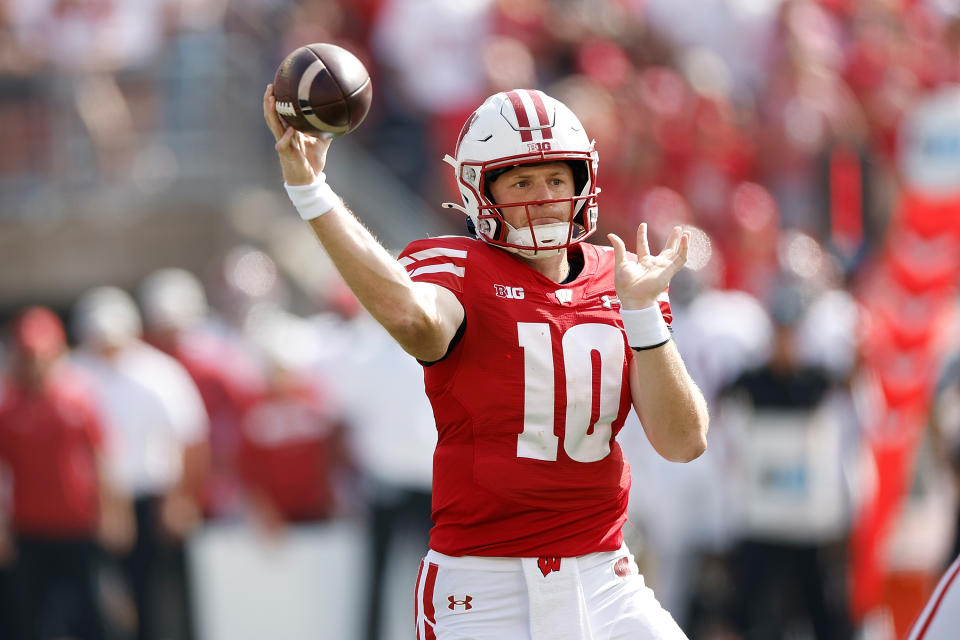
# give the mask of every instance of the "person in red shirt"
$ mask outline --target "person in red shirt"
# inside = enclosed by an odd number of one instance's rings
[[[275,533],[288,524],[318,522],[336,514],[336,479],[347,466],[342,426],[335,412],[323,399],[306,375],[292,367],[281,364],[276,357],[267,356],[271,362],[268,392],[245,414],[242,422],[238,464],[248,502],[258,523],[269,533]]]
[[[144,340],[177,360],[185,368],[196,385],[208,414],[210,424],[207,446],[209,450],[209,468],[205,474],[202,500],[205,516],[212,519],[232,517],[239,513],[242,489],[237,464],[241,426],[244,416],[265,391],[266,385],[265,377],[251,350],[239,339],[219,326],[210,309],[202,283],[194,274],[180,268],[163,268],[149,274],[141,283],[138,290],[144,325]]]
[[[285,126],[277,114],[271,86],[264,95],[264,117],[273,134],[288,194],[358,299],[407,352],[425,364],[425,389],[433,405],[439,436],[434,458],[433,519],[430,548],[421,565],[415,607],[418,640],[454,638],[556,640],[685,638],[684,633],[645,586],[623,539],[630,471],[615,438],[630,410],[636,411],[654,448],[667,459],[686,463],[705,451],[708,416],[704,398],[688,374],[669,332],[668,283],[686,261],[690,234],[675,226],[660,254],[650,253],[644,223],[637,231],[637,254],[628,254],[623,240],[610,233],[611,249],[583,242],[597,229],[597,153],[577,117],[566,106],[541,92],[521,89],[492,95],[468,118],[450,158],[464,204],[447,204],[465,213],[472,237],[441,237],[414,241],[394,260],[336,197],[323,174],[330,138],[311,138]]]
[[[63,356],[66,349],[64,329],[58,317],[47,308],[31,307],[22,312],[12,325],[12,363],[0,386],[0,460],[10,468],[13,484],[11,525],[17,552],[15,582],[23,638],[77,637],[86,640],[104,637],[96,587],[98,560],[98,535],[105,542],[120,548],[132,542],[133,528],[130,514],[109,500],[102,479],[100,460],[103,432],[93,393],[81,374],[70,367]]]

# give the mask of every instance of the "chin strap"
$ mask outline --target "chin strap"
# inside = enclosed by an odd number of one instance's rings
[[[538,249],[513,247],[503,247],[508,251],[530,259],[546,258],[560,254],[565,247],[557,247],[560,243],[567,240],[567,235],[570,231],[570,223],[555,223],[537,226],[534,233],[528,228],[516,229],[504,220],[503,223],[507,229],[506,241],[513,244],[528,247],[536,245]]]

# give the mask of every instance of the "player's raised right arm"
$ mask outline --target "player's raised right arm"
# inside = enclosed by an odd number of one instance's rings
[[[330,209],[309,220],[309,224],[347,284],[363,305],[385,328],[408,353],[423,361],[434,361],[443,357],[464,317],[464,310],[454,294],[440,286],[412,281],[404,268],[393,258],[338,198],[333,196]],[[263,101],[265,121],[276,139],[276,148],[286,184],[295,188],[314,184],[321,178],[331,140],[307,136],[285,125],[276,113],[272,87],[268,85]],[[315,202],[311,206],[327,207]]]

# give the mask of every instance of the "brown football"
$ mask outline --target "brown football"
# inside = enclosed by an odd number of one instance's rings
[[[341,47],[326,43],[314,43],[296,49],[283,60],[275,75],[273,92],[276,99],[276,109],[281,118],[296,130],[313,135],[324,133],[342,135],[351,132],[361,124],[370,109],[372,98],[372,84],[367,69],[355,55]]]

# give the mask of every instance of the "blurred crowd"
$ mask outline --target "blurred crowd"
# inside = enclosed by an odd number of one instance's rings
[[[671,287],[676,342],[713,412],[708,453],[691,465],[669,465],[653,455],[637,424],[622,433],[634,476],[630,530],[649,583],[692,638],[902,638],[946,565],[959,552],[957,494],[960,465],[960,332],[957,314],[960,249],[960,79],[960,7],[947,0],[342,0],[290,2],[278,0],[9,0],[0,6],[0,183],[21,190],[59,184],[124,182],[163,193],[189,136],[159,136],[218,127],[228,74],[242,68],[253,108],[238,135],[256,140],[268,165],[272,151],[255,106],[283,55],[306,42],[333,41],[360,55],[374,77],[374,109],[350,139],[379,160],[382,170],[431,204],[458,197],[442,159],[473,109],[491,92],[519,87],[541,88],[576,111],[600,151],[600,232],[632,237],[639,222],[648,221],[654,245],[678,222],[694,231],[689,265]],[[370,526],[371,610],[378,611],[389,537],[406,521],[423,537],[429,525],[430,412],[420,399],[420,371],[357,306],[317,249],[266,241],[265,235],[216,257],[202,274],[167,263],[78,291],[72,300],[11,302],[0,394],[0,456],[7,464],[7,536],[2,540],[4,622],[34,637],[187,637],[192,615],[182,542],[211,521],[243,521],[270,535],[296,523],[358,517]],[[85,137],[67,150],[57,146],[64,120],[50,105],[67,106]],[[436,206],[423,214],[439,232],[461,224]],[[391,223],[390,211],[356,211],[374,227]],[[102,619],[85,617],[91,597],[101,603]],[[381,619],[370,615],[367,638],[376,638]]]
[[[361,308],[332,273],[315,315],[295,316],[284,308],[283,279],[267,253],[240,245],[223,258],[214,290],[219,307],[209,304],[204,282],[186,270],[170,267],[151,272],[132,294],[115,286],[96,286],[80,296],[64,320],[46,306],[30,306],[15,314],[8,327],[0,401],[0,457],[6,471],[2,545],[2,637],[45,638],[192,638],[195,632],[185,542],[206,524],[227,523],[254,529],[265,542],[281,543],[288,528],[349,518],[369,520],[370,540],[372,598],[381,598],[385,558],[392,538],[409,529],[425,544],[430,524],[430,461],[436,437],[419,368]]]

